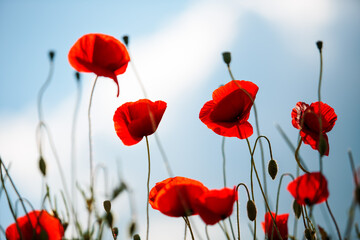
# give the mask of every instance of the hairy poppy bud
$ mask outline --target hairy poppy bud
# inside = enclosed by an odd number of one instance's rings
[[[132,221],[130,224],[129,229],[129,233],[130,237],[133,235],[136,229],[136,222]]]
[[[230,64],[231,60],[231,53],[229,52],[224,52],[222,53],[223,57],[223,61],[228,65]]]
[[[247,203],[247,212],[249,220],[254,221],[256,219],[257,213],[257,209],[255,204],[254,201],[250,200]]]
[[[323,44],[323,42],[322,41],[318,41],[316,43],[317,47],[321,53],[322,50]]]
[[[296,200],[294,200],[293,203],[293,205],[292,205],[294,213],[297,219],[299,219],[301,215],[302,210],[300,205],[298,204]]]
[[[52,49],[50,52],[49,50],[49,55],[50,61],[53,61],[55,54],[55,53]]]
[[[327,151],[327,143],[324,137],[322,136],[320,137],[319,148],[319,152],[321,155],[322,157]]]
[[[315,238],[315,233],[314,231],[309,229],[305,229],[304,234],[305,234],[305,238],[309,240],[314,240]]]
[[[115,226],[112,230],[113,235],[115,238],[116,239],[118,235],[118,228],[116,227]]]
[[[109,213],[111,210],[111,202],[108,200],[107,200],[103,202],[103,205],[106,212]]]
[[[140,236],[137,234],[135,235],[134,236],[133,240],[141,240]]]
[[[126,46],[128,46],[129,43],[129,39],[128,35],[124,35],[123,38],[123,40]]]
[[[278,166],[275,160],[273,159],[271,159],[268,164],[268,172],[272,179],[274,180],[277,174],[278,170]]]
[[[46,176],[46,164],[42,156],[40,156],[39,163],[39,168],[44,177]]]

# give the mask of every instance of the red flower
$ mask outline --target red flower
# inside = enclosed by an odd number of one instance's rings
[[[143,137],[153,134],[156,130],[161,120],[167,106],[166,102],[160,101],[153,102],[147,99],[142,99],[135,102],[128,102],[120,106],[116,111],[113,118],[116,133],[123,143],[128,146],[133,145],[141,141]]]
[[[298,102],[293,110],[291,114],[292,118],[292,123],[295,128],[300,129],[300,133],[302,140],[305,144],[309,144],[313,149],[320,151],[320,135],[325,141],[326,145],[326,149],[324,155],[328,156],[329,152],[329,147],[328,138],[326,133],[330,131],[334,126],[337,119],[337,115],[335,113],[333,108],[326,104],[321,102],[316,102],[309,105],[303,102]],[[321,111],[320,115],[322,124],[322,128],[320,131],[319,116],[319,111]]]
[[[205,191],[198,199],[196,203],[196,209],[203,221],[207,224],[213,225],[224,219],[228,217],[232,214],[234,204],[237,199],[237,193],[236,188],[232,189],[230,188],[224,188],[220,190],[215,190]]]
[[[215,90],[212,95],[213,100],[206,102],[200,112],[199,116],[200,120],[216,133],[223,136],[230,137],[236,137],[243,139],[250,137],[253,133],[252,125],[247,121],[249,117],[251,108],[255,99],[258,88],[253,82],[234,80]]]
[[[119,87],[117,77],[117,75],[124,73],[130,60],[130,58],[125,45],[113,37],[108,35],[96,33],[97,34],[87,34],[81,37],[71,48],[68,55],[68,59],[71,65],[79,72],[92,72],[99,76],[108,77],[114,80],[117,85],[118,90],[117,97],[119,94]]]
[[[61,239],[64,235],[64,230],[60,220],[50,215],[44,210],[40,211],[33,211],[24,216],[17,219],[18,225],[20,229],[22,238],[24,240],[29,240],[38,239],[46,233],[47,237],[46,239],[53,240],[57,240]],[[16,223],[14,223],[7,227],[6,232],[6,238],[9,240],[17,240],[21,239]]]
[[[282,238],[283,240],[287,240],[288,238],[288,230],[287,223],[289,215],[289,214],[276,215],[273,211],[270,216],[270,213],[268,211],[265,215],[265,222],[262,222],[262,227],[268,239],[276,240],[280,240]],[[271,217],[271,216],[272,215],[274,219],[277,227],[281,236],[281,238],[279,237],[276,229]]]
[[[208,190],[201,182],[191,179],[183,177],[176,177],[172,178],[168,178],[163,181],[156,184],[151,190],[149,196],[149,202],[153,209],[156,209],[168,216],[176,217],[193,215],[198,213],[197,212],[195,207],[195,203],[202,194]]]
[[[329,195],[326,178],[319,172],[314,172],[312,173],[308,173],[301,176],[297,178],[293,181],[288,184],[287,188],[290,193],[294,197],[298,204],[303,205],[307,205],[311,206],[311,205],[320,203],[327,200]]]

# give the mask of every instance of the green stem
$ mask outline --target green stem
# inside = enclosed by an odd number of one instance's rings
[[[221,147],[223,162],[223,180],[224,186],[225,188],[227,184],[226,183],[226,163],[225,148],[225,137],[222,138],[222,143]]]
[[[207,239],[207,240],[211,240],[210,239],[208,231],[208,226],[209,225],[205,224],[205,231]]]
[[[185,222],[189,228],[190,233],[192,238],[192,240],[195,240],[191,225],[189,220],[187,216],[184,216],[183,218]]]
[[[256,167],[253,157],[253,154],[251,154],[251,161],[253,164],[256,177],[262,194],[264,199],[265,204],[267,209],[270,214],[271,218],[273,222],[273,226],[274,224],[278,235],[281,240],[283,240],[280,233],[274,218],[271,213],[271,209],[270,208],[265,194],[262,186],[261,183]],[[246,139],[247,141],[248,147],[251,153],[251,148],[250,143],[248,139]],[[255,233],[255,230],[254,231]]]
[[[306,173],[311,173],[305,169],[301,164],[299,157],[298,159],[298,155],[302,142],[302,140],[300,139],[297,147],[295,153],[295,159],[299,167]]]
[[[328,203],[328,200],[326,200],[326,205],[330,215],[333,221],[336,228],[339,239],[340,240],[342,240],[341,234],[335,218],[332,212]]]
[[[149,234],[149,202],[150,182],[150,172],[151,168],[150,161],[150,150],[149,145],[148,138],[149,137],[145,136],[147,148],[148,160],[148,168],[147,185],[147,205],[146,209],[147,217],[147,223],[146,236],[146,240],[148,240]]]
[[[236,201],[237,215],[237,220],[238,236],[238,240],[240,240],[240,225],[239,210],[239,200]],[[243,185],[246,190],[248,198],[248,202],[249,201],[251,200],[248,188],[247,187],[244,183],[239,183],[241,184],[238,184],[236,188],[236,192],[238,193],[238,188]]]

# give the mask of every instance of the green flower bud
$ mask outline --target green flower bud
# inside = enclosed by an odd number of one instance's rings
[[[271,159],[268,164],[268,172],[272,179],[274,180],[277,174],[278,170],[278,166],[275,160],[273,159]]]
[[[44,177],[46,176],[46,165],[45,161],[42,156],[40,156],[39,163],[39,168],[41,172]]]
[[[103,202],[103,205],[106,212],[109,213],[111,210],[111,202],[108,200],[107,200]]]
[[[230,64],[231,60],[231,53],[229,52],[224,52],[222,53],[223,57],[223,61],[228,65]]]
[[[296,200],[294,200],[293,203],[292,207],[293,207],[294,214],[297,219],[299,219],[301,215],[302,209],[301,211],[301,206],[298,204]]]

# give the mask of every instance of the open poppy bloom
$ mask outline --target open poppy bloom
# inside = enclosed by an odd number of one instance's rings
[[[329,155],[329,147],[328,138],[326,133],[330,131],[334,126],[337,119],[337,115],[335,113],[333,108],[326,104],[321,102],[316,102],[309,105],[303,102],[298,102],[293,110],[291,114],[292,118],[292,123],[295,128],[300,129],[300,133],[303,143],[310,145],[313,149],[317,150],[321,153],[320,147],[321,139],[322,138],[325,144],[326,150],[322,153],[327,156]],[[321,121],[322,125],[320,130],[319,116],[321,116]]]
[[[200,120],[209,128],[218,134],[227,137],[236,137],[243,139],[250,137],[253,133],[252,125],[248,122],[249,114],[258,90],[258,86],[251,82],[242,80],[243,81],[234,80],[215,90],[212,95],[213,100],[206,102],[202,108],[199,115]]]
[[[159,124],[166,109],[167,105],[164,101],[159,101],[153,102],[147,99],[141,99],[135,102],[128,102],[120,106],[116,111],[113,118],[116,133],[123,143],[128,146],[133,145],[141,141],[143,137],[153,134],[156,130]]]
[[[308,173],[298,177],[293,181],[288,184],[287,188],[290,193],[294,197],[298,204],[303,205],[309,205],[309,206],[320,203],[326,201],[329,195],[326,178],[319,172],[311,172],[313,173]]]
[[[205,191],[198,199],[195,206],[197,211],[202,219],[206,224],[213,225],[224,219],[228,217],[232,214],[234,204],[237,199],[237,192],[235,186],[233,189],[229,188],[225,188],[218,190],[213,190]]]
[[[33,211],[24,216],[17,219],[18,226],[21,232],[21,236],[20,237],[16,223],[14,223],[7,227],[6,232],[6,239],[11,240],[21,240],[19,239],[28,240],[39,239],[60,240],[64,235],[64,230],[60,220],[52,216],[44,210],[40,211],[36,210],[38,211]]]
[[[99,76],[110,77],[117,85],[118,91],[117,96],[119,96],[119,87],[117,77],[117,75],[125,73],[130,58],[125,45],[115,38],[108,35],[97,33],[87,34],[81,37],[71,48],[68,55],[68,59],[72,67],[76,69],[79,72],[92,72]]]
[[[282,240],[287,240],[288,238],[288,228],[287,223],[289,215],[290,214],[286,214],[276,215],[275,213],[271,212],[271,214],[268,211],[265,215],[265,222],[262,222],[261,224],[266,236],[267,236],[267,239],[277,240],[284,239]],[[279,236],[274,224],[272,220],[271,215],[275,218],[274,219],[277,227],[281,236],[281,239]]]
[[[166,179],[161,182],[157,183],[151,190],[149,194],[149,202],[153,209],[159,210],[162,213],[168,216],[175,217],[188,216],[193,215],[198,213],[196,210],[195,203],[202,194],[209,190],[201,182],[191,179],[183,177],[175,177]]]

